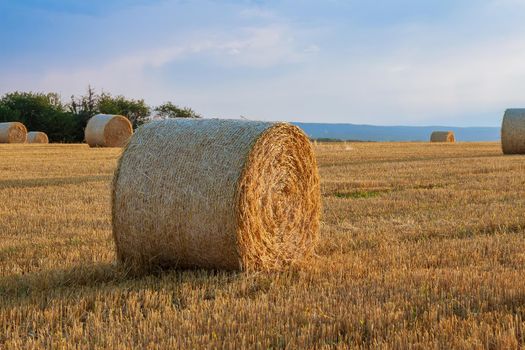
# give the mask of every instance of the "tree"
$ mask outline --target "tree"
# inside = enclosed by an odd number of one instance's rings
[[[5,121],[18,121],[23,123],[27,127],[29,131],[42,131],[48,134],[51,141],[76,141],[72,135],[76,127],[76,122],[72,113],[68,113],[62,103],[59,95],[54,93],[14,92],[3,95],[0,101],[0,120]]]
[[[17,113],[7,106],[0,101],[0,122],[3,122],[16,121],[18,116],[18,113]]]
[[[50,141],[59,142],[82,142],[84,138],[84,130],[89,119],[93,116],[100,113],[125,115],[131,121],[134,128],[148,121],[151,110],[142,99],[129,99],[121,95],[116,96],[106,93],[97,94],[92,87],[88,86],[87,94],[77,97],[73,95],[67,104],[62,103],[60,95],[55,93],[13,92],[0,96],[0,122],[18,121],[24,123],[29,131],[42,131],[48,134]],[[155,112],[162,118],[200,118],[201,116],[191,109],[186,107],[182,108],[169,101],[155,108]]]
[[[86,123],[93,115],[98,114],[98,101],[99,97],[91,86],[88,86],[87,94],[78,98],[73,95],[70,102],[69,107],[70,111],[76,115],[82,116]]]
[[[71,113],[75,115],[76,119],[77,127],[74,132],[74,138],[79,142],[83,141],[84,137],[84,130],[86,126],[89,119],[96,114],[100,113],[98,107],[99,101],[99,97],[91,86],[88,86],[87,94],[79,97],[71,96],[71,101],[68,107]]]
[[[138,100],[128,99],[120,95],[115,97],[108,93],[102,93],[98,100],[98,109],[100,113],[111,114],[117,114],[126,116],[131,122],[134,128],[136,128],[145,122],[150,114],[150,108],[145,103],[143,99]]]
[[[201,116],[191,109],[187,107],[181,108],[171,102],[167,102],[157,107],[153,110],[162,118],[201,118]]]
[[[89,85],[86,95],[78,97],[71,96],[71,101],[69,105],[69,109],[77,118],[79,125],[76,131],[76,138],[82,141],[84,136],[84,130],[90,118],[99,113],[110,114],[114,114],[126,116],[131,122],[134,129],[145,122],[150,113],[150,109],[145,103],[143,99],[138,100],[128,99],[121,95],[117,96],[113,96],[109,93],[102,92],[101,94],[97,94],[93,88]]]

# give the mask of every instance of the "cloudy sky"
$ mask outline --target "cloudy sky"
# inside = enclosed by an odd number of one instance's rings
[[[144,98],[151,106],[168,100],[192,108],[207,117],[237,117],[242,115],[250,119],[407,125],[499,126],[504,108],[525,106],[525,0],[261,0],[0,0],[0,94],[14,90],[57,91],[66,99],[72,94],[84,93],[89,83],[97,89],[136,98]]]

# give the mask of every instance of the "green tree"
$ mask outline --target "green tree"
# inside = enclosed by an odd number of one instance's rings
[[[17,92],[8,93],[0,97],[0,122],[18,121],[24,123],[29,131],[42,131],[48,134],[51,141],[56,142],[82,142],[84,138],[84,131],[89,118],[100,113],[125,115],[132,123],[134,128],[148,121],[151,110],[142,99],[129,99],[121,95],[113,96],[109,93],[98,94],[90,85],[86,94],[78,97],[72,95],[69,103],[63,104],[59,94],[51,93]],[[182,108],[169,101],[155,108],[155,112],[162,118],[200,118],[201,116],[191,109],[186,107]]]
[[[17,113],[7,106],[1,101],[0,102],[0,122],[18,121],[17,120],[18,113]]]
[[[123,96],[113,96],[108,93],[102,93],[98,100],[98,109],[100,113],[111,114],[117,114],[125,116],[130,120],[134,128],[136,128],[145,122],[150,114],[150,108],[145,103],[143,99],[138,100],[128,99]]]
[[[82,140],[84,136],[84,130],[89,119],[93,116],[100,113],[107,114],[113,114],[126,116],[131,122],[134,128],[136,128],[147,120],[150,113],[150,109],[142,99],[138,100],[128,99],[121,95],[113,96],[109,93],[105,93],[97,94],[93,88],[89,86],[86,94],[79,97],[71,96],[71,101],[69,105],[69,109],[77,118],[79,125],[77,132],[76,138]]]
[[[81,118],[85,123],[95,114],[99,113],[98,107],[98,103],[99,97],[91,86],[88,86],[87,94],[79,97],[71,96],[71,101],[69,105],[70,111]]]
[[[176,105],[171,102],[167,102],[157,107],[154,110],[160,117],[165,118],[200,118],[202,117],[190,108],[184,107],[182,108]]]
[[[71,101],[68,106],[71,113],[75,115],[77,126],[74,132],[74,137],[78,142],[82,142],[84,138],[84,130],[86,126],[89,119],[93,116],[99,113],[99,96],[91,86],[89,86],[86,94],[79,97],[71,96]]]
[[[72,135],[76,126],[76,121],[73,114],[68,112],[62,103],[59,94],[53,93],[14,92],[3,95],[0,101],[0,120],[5,121],[18,121],[24,123],[29,131],[42,131],[48,134],[51,141],[76,141]]]

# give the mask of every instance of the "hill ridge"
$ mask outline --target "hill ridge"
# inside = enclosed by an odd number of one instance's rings
[[[347,140],[368,141],[429,141],[432,131],[453,131],[458,141],[474,142],[491,141],[500,141],[500,127],[466,127],[434,126],[381,126],[362,124],[338,123],[333,124],[329,123],[313,123],[293,122],[292,124],[296,125],[303,129],[310,137],[316,139],[321,138]]]

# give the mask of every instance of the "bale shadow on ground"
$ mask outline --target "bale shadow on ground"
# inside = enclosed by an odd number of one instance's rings
[[[87,183],[91,182],[106,181],[110,181],[114,175],[91,175],[89,176],[70,177],[50,178],[40,178],[22,179],[18,179],[0,180],[0,189],[15,188],[32,188],[54,186],[74,185]]]
[[[161,269],[138,272],[132,271],[124,265],[115,263],[97,263],[85,265],[78,265],[67,269],[47,270],[28,274],[0,277],[0,307],[7,306],[13,307],[37,302],[41,299],[62,299],[66,298],[72,300],[80,295],[123,290],[158,289],[161,285],[176,289],[183,283],[191,282],[192,288],[199,288],[206,284],[219,282],[223,285],[230,284],[240,277],[242,273],[234,272],[194,269]]]

